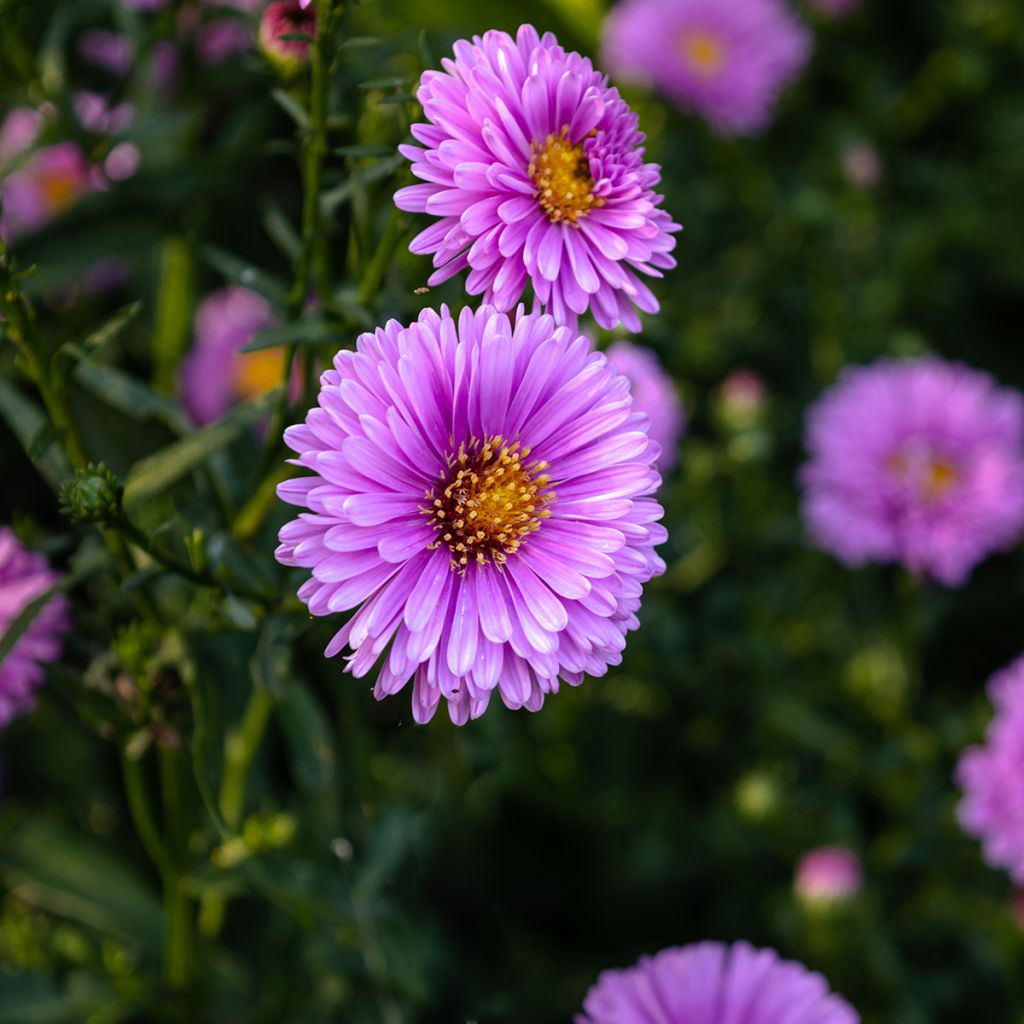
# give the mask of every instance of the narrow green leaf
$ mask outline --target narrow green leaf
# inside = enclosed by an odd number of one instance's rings
[[[362,90],[372,90],[403,87],[407,85],[408,79],[398,76],[387,76],[364,81],[358,84],[358,88]]]
[[[264,206],[263,217],[264,229],[290,263],[294,264],[298,262],[301,246],[301,241],[294,227],[280,207],[271,201]]]
[[[283,345],[310,345],[326,342],[342,343],[348,336],[338,325],[320,321],[300,322],[269,328],[257,333],[250,342],[239,350],[245,354]]]
[[[307,110],[285,90],[276,87],[271,93],[273,99],[295,123],[301,129],[308,130],[310,126],[310,117]]]
[[[89,359],[82,359],[74,370],[75,381],[106,404],[139,422],[151,419],[160,421],[176,433],[186,433],[190,428],[189,420],[177,402],[152,390],[147,384],[114,367],[95,362]]]
[[[321,193],[320,201],[324,214],[329,215],[351,199],[354,191],[354,180],[362,187],[389,177],[404,163],[404,158],[398,153],[352,175],[350,179],[327,191]]]
[[[30,453],[35,442],[43,437],[49,421],[40,408],[22,394],[18,388],[0,377],[0,414],[25,451]],[[45,451],[41,451],[33,458],[33,462],[49,485],[55,490],[70,473],[70,468],[63,453],[51,443]]]
[[[125,509],[129,511],[138,508],[162,493],[192,470],[202,464],[214,453],[230,444],[247,429],[267,414],[277,396],[278,388],[254,400],[239,406],[226,418],[191,434],[135,464],[128,473],[123,500]]]
[[[394,153],[393,147],[384,146],[370,143],[372,144],[358,144],[336,147],[333,151],[335,155],[357,158],[362,157],[388,157]]]
[[[259,292],[271,301],[281,306],[286,304],[288,291],[287,286],[274,276],[219,248],[212,246],[204,246],[201,251],[204,258],[209,264],[226,278],[234,283],[240,284]]]
[[[195,258],[192,243],[183,237],[175,236],[165,240],[161,253],[160,282],[157,302],[153,343],[154,383],[158,390],[168,394],[173,392],[180,361],[191,340],[194,293]]]
[[[80,343],[87,352],[97,352],[119,336],[124,329],[140,312],[142,305],[141,300],[129,304],[117,311],[98,328],[88,334]]]
[[[376,100],[376,105],[391,105],[411,103],[416,102],[416,96],[408,93],[391,95],[380,97]]]
[[[315,43],[315,37],[307,33],[297,31],[283,34],[277,37],[279,40],[289,42],[296,42]]]

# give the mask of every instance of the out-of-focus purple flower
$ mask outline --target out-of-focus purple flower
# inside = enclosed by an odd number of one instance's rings
[[[990,553],[1015,543],[1024,531],[1024,402],[1017,393],[998,387],[990,375],[932,357],[910,361],[882,360],[869,367],[847,367],[838,383],[823,396],[808,414],[807,441],[810,459],[802,470],[804,518],[815,541],[851,566],[868,562],[899,562],[912,572],[925,573],[950,587],[962,583],[975,565]]]
[[[111,182],[125,181],[136,173],[141,162],[141,154],[137,146],[128,142],[122,142],[112,148],[105,160],[103,165],[104,173]]]
[[[761,131],[768,124],[781,89],[798,75],[810,54],[811,36],[780,0],[624,0],[612,9],[603,26],[602,60],[613,74],[625,80],[649,82],[687,109],[695,110],[721,132],[745,134]]]
[[[294,74],[309,62],[310,43],[303,40],[282,38],[289,35],[298,34],[316,36],[316,17],[315,10],[306,11],[296,0],[276,0],[264,10],[259,27],[259,42],[264,55],[284,74]]]
[[[43,607],[0,664],[0,727],[5,726],[13,718],[29,710],[34,704],[34,691],[43,680],[44,666],[59,657],[62,634],[68,627],[67,603],[63,596],[55,595]],[[5,632],[26,606],[52,588],[59,581],[59,575],[50,568],[43,556],[25,548],[10,529],[0,526],[0,637]]]
[[[241,286],[231,286],[212,293],[198,307],[195,318],[194,344],[182,363],[181,388],[184,405],[197,424],[204,424],[220,418],[239,400],[260,394],[281,383],[285,356],[279,347],[241,355],[238,350],[248,343],[256,333],[277,324],[278,320],[269,302],[260,294]]]
[[[150,71],[153,85],[159,93],[165,93],[173,91],[177,83],[179,63],[179,57],[177,49],[172,42],[165,40],[155,44],[151,52]]]
[[[860,0],[809,0],[811,7],[820,13],[830,17],[839,17],[851,13],[860,6]]]
[[[199,32],[196,43],[197,54],[202,62],[212,65],[221,63],[249,49],[254,42],[255,34],[251,26],[236,18],[223,18],[203,26]]]
[[[117,134],[124,131],[132,122],[135,114],[134,107],[128,103],[112,104],[109,98],[99,93],[83,90],[74,93],[73,104],[76,115],[83,128],[89,131],[101,134]]]
[[[653,466],[657,450],[646,434],[646,417],[632,409],[627,380],[587,340],[545,315],[518,313],[512,318],[487,305],[458,317],[425,309],[409,328],[395,322],[359,338],[356,351],[342,350],[322,378],[318,406],[284,436],[309,475],[280,484],[280,498],[305,510],[281,530],[278,561],[313,570],[298,595],[318,617],[359,608],[326,648],[329,658],[349,646],[348,671],[361,679],[384,657],[373,693],[380,700],[412,681],[413,718],[426,723],[443,699],[456,725],[482,714],[495,690],[509,708],[537,711],[562,680],[574,686],[620,662],[627,632],[637,627],[643,583],[665,570],[653,548],[666,537],[654,492],[661,481]]]
[[[849,899],[859,891],[863,880],[863,869],[859,858],[851,849],[840,846],[826,846],[810,851],[800,861],[795,872],[794,889],[799,898],[811,905],[831,904]]]
[[[614,367],[630,381],[634,409],[647,415],[649,419],[649,436],[661,449],[657,462],[658,471],[665,473],[676,464],[678,444],[685,428],[684,408],[672,380],[662,367],[653,352],[620,340],[607,349],[607,355]]]
[[[742,941],[729,946],[718,942],[704,942],[665,950],[640,960],[634,968],[604,971],[587,994],[582,1013],[576,1017],[576,1024],[771,1024],[857,1024],[860,1016],[844,999],[830,992],[826,979],[796,962],[782,960],[774,950],[755,948]]]
[[[96,29],[83,32],[78,41],[78,50],[83,59],[92,64],[105,70],[115,77],[122,78],[129,73],[133,65],[134,57],[131,39],[124,33]]]
[[[1017,886],[1024,885],[1024,655],[991,678],[988,693],[995,711],[983,746],[970,748],[962,755],[957,770],[957,781],[964,795],[958,809],[958,820],[965,831],[981,840],[985,862],[992,867],[1006,869]]]
[[[678,227],[659,204],[660,167],[645,162],[637,117],[586,57],[564,50],[550,32],[541,37],[532,26],[523,25],[515,38],[497,30],[454,45],[455,59],[443,61],[445,71],[425,71],[417,94],[429,123],[413,125],[412,134],[424,147],[400,146],[422,183],[398,190],[395,200],[399,208],[439,218],[409,245],[414,253],[432,253],[436,271],[428,281],[434,286],[468,267],[466,290],[506,312],[515,305],[529,282],[539,303],[560,322],[574,327],[577,316],[589,310],[600,325],[610,329],[620,322],[635,332],[641,325],[635,308],[654,313],[659,305],[640,275],[657,277],[676,263],[671,255]]]
[[[0,219],[0,233],[9,243],[26,234],[38,229],[67,210],[82,196],[96,189],[99,183],[82,150],[75,143],[65,142],[43,148],[33,153],[0,182],[0,196],[2,200],[2,215]]]
[[[850,183],[860,188],[872,188],[880,182],[883,172],[882,161],[876,148],[868,142],[856,142],[849,145],[842,151],[841,164],[844,175]]]
[[[40,110],[22,107],[11,110],[6,116],[0,128],[0,164],[5,164],[15,159],[31,147],[39,135],[45,121],[45,113]]]

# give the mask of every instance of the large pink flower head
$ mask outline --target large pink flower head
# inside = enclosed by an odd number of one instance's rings
[[[641,277],[658,277],[675,263],[671,253],[678,227],[659,205],[660,167],[645,162],[637,117],[586,57],[564,50],[550,33],[540,36],[532,26],[523,25],[515,38],[497,30],[454,45],[455,58],[443,61],[445,71],[425,71],[417,94],[429,123],[413,125],[412,134],[424,147],[400,146],[422,183],[398,190],[395,201],[402,210],[427,213],[439,218],[410,243],[414,253],[432,253],[435,270],[428,283],[436,285],[468,267],[466,290],[505,312],[515,305],[529,282],[538,302],[561,324],[575,325],[576,317],[589,309],[602,327],[611,328],[620,322],[635,331],[641,328],[636,308],[656,313],[658,302]]]
[[[664,370],[653,352],[620,340],[607,349],[607,356],[615,368],[629,379],[635,409],[646,414],[649,419],[649,435],[662,449],[656,464],[660,472],[666,472],[676,464],[677,448],[685,427],[685,415],[683,406],[672,380]]]
[[[1018,540],[1024,530],[1024,402],[1018,394],[998,387],[989,375],[932,357],[910,361],[882,360],[868,367],[847,368],[838,383],[820,399],[808,415],[806,443],[811,457],[802,472],[804,518],[815,541],[847,564],[897,561],[913,572],[925,573],[948,586],[959,585],[983,557]]]
[[[64,598],[58,595],[51,598],[37,615],[0,664],[0,727],[31,708],[34,702],[34,691],[43,680],[43,667],[59,656],[61,634],[67,629],[67,606]],[[44,557],[25,548],[8,527],[0,527],[0,637],[4,633],[25,607],[52,587],[60,578],[49,567]]]
[[[830,993],[826,979],[795,962],[781,960],[773,950],[757,949],[742,941],[729,946],[716,942],[704,942],[683,947],[666,949],[651,957],[643,957],[634,968],[605,971],[585,997],[584,1012],[576,1017],[576,1024],[858,1024],[859,1015],[844,999]]]
[[[653,84],[685,108],[696,111],[722,133],[743,134],[759,132],[769,123],[780,90],[800,72],[810,53],[810,36],[781,0],[623,0],[609,14],[603,28],[602,59],[614,76]]]
[[[665,570],[653,547],[665,539],[660,506],[650,496],[660,483],[645,416],[632,408],[627,381],[585,339],[546,315],[517,312],[512,318],[488,306],[458,316],[426,310],[407,328],[395,322],[359,338],[356,351],[341,351],[321,380],[319,404],[284,436],[309,475],[282,483],[279,497],[306,510],[281,530],[278,561],[313,571],[298,593],[314,616],[359,609],[329,644],[327,656],[351,647],[347,669],[360,678],[382,661],[374,692],[379,700],[412,682],[412,709],[416,722],[428,721],[443,698],[456,725],[482,714],[496,689],[507,707],[539,710],[546,695],[619,663],[627,632],[636,627],[643,583]]]
[[[198,307],[195,318],[195,342],[181,366],[181,390],[184,405],[197,424],[204,424],[220,418],[239,400],[256,396],[279,384],[282,378],[285,356],[280,348],[271,348],[245,354],[239,352],[258,332],[278,324],[278,319],[269,302],[260,294],[242,286],[230,286],[210,294]]]
[[[80,198],[98,187],[99,179],[78,145],[71,142],[63,142],[39,149],[19,163],[6,176],[0,167],[0,201],[3,205],[0,220],[0,235],[8,242],[37,230],[72,207]]]
[[[969,748],[962,756],[957,769],[957,780],[965,795],[957,810],[961,828],[982,840],[985,861],[992,867],[1006,869],[1017,885],[1024,885],[1024,655],[990,679],[988,690],[995,712],[983,746]]]

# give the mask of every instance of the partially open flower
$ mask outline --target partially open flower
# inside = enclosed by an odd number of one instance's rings
[[[858,892],[862,884],[863,872],[860,860],[852,850],[841,846],[829,846],[815,849],[806,854],[799,863],[795,874],[794,889],[799,898],[810,906],[830,905],[849,899]]]
[[[281,74],[289,76],[301,70],[309,62],[310,44],[309,39],[291,38],[297,36],[315,37],[316,27],[316,10],[306,10],[298,0],[275,0],[264,10],[259,27],[259,41],[262,52]]]

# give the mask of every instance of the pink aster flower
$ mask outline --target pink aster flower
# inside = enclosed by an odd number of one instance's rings
[[[259,44],[264,54],[278,69],[287,74],[294,74],[309,62],[310,43],[300,39],[288,39],[283,37],[296,34],[316,35],[316,10],[308,11],[295,0],[276,0],[264,10],[259,27]]]
[[[985,860],[991,867],[1006,869],[1016,885],[1024,885],[1024,655],[991,678],[987,690],[995,711],[983,746],[970,748],[962,755],[957,770],[957,781],[965,795],[957,810],[962,829],[981,840]]]
[[[620,340],[607,350],[607,357],[615,368],[630,381],[634,409],[647,415],[649,419],[648,435],[658,444],[661,452],[656,465],[663,474],[676,464],[678,444],[685,428],[684,408],[672,380],[661,366],[653,352]]]
[[[513,318],[487,306],[453,316],[427,309],[407,328],[395,322],[359,338],[356,351],[340,351],[322,381],[319,405],[284,437],[309,475],[282,483],[279,497],[306,510],[282,529],[277,557],[284,564],[313,570],[298,594],[315,616],[358,609],[327,647],[327,657],[349,646],[348,669],[358,679],[382,661],[374,692],[379,700],[411,682],[414,720],[428,722],[443,698],[456,725],[483,714],[494,690],[509,708],[537,710],[562,681],[576,685],[620,662],[627,632],[637,627],[642,585],[665,568],[653,548],[665,539],[660,506],[650,497],[661,481],[652,464],[658,451],[646,434],[646,417],[632,410],[627,380],[587,340],[545,315],[517,311]]]
[[[281,348],[272,348],[246,354],[238,351],[260,331],[276,325],[279,321],[269,302],[260,294],[241,286],[231,286],[213,293],[202,302],[196,312],[194,345],[183,361],[181,371],[181,389],[185,407],[198,425],[219,419],[239,400],[260,394],[281,383],[285,356]]]
[[[0,220],[0,233],[9,243],[38,229],[73,206],[80,198],[97,187],[97,179],[83,152],[75,143],[64,142],[42,148],[32,154],[0,181],[0,199],[3,205]]]
[[[849,899],[859,891],[863,878],[863,871],[860,860],[852,850],[841,846],[827,846],[812,850],[800,860],[794,877],[794,889],[801,899],[812,905],[828,904]]]
[[[43,680],[43,667],[57,658],[60,652],[60,637],[67,627],[67,607],[65,598],[57,594],[48,601],[0,664],[0,727],[4,726],[13,718],[29,710],[34,704],[33,692]],[[25,548],[8,527],[0,527],[0,637],[26,606],[51,588],[59,579],[58,574],[51,570],[43,556]]]
[[[13,108],[6,116],[0,128],[0,165],[10,163],[30,148],[38,137],[45,123],[46,114],[43,110],[24,107]]]
[[[810,458],[802,472],[804,517],[814,541],[848,564],[895,561],[951,587],[962,583],[976,564],[993,551],[1012,545],[1024,532],[1024,402],[1018,394],[998,387],[989,375],[930,357],[912,361],[882,360],[869,367],[847,368],[837,384],[820,399],[808,415],[807,442]]]
[[[439,218],[409,245],[413,253],[432,253],[435,270],[428,283],[436,285],[468,267],[467,291],[506,312],[518,302],[528,282],[538,302],[561,323],[574,326],[578,315],[590,310],[601,327],[612,328],[620,321],[633,331],[641,329],[636,308],[656,313],[659,304],[640,276],[657,277],[676,263],[670,254],[678,227],[659,206],[660,167],[645,162],[637,117],[584,56],[563,50],[551,33],[540,37],[533,27],[525,24],[514,39],[499,30],[455,44],[455,58],[443,61],[445,71],[425,71],[417,94],[429,123],[413,125],[412,134],[424,147],[400,146],[422,183],[398,190],[395,200],[399,208]]]
[[[602,58],[613,74],[623,79],[651,83],[685,108],[696,111],[722,133],[737,134],[757,133],[769,124],[780,90],[799,74],[811,50],[810,36],[781,0],[624,0],[612,9],[604,24]]]
[[[705,942],[666,950],[642,959],[633,968],[605,971],[587,994],[582,1014],[576,1016],[576,1024],[858,1024],[859,1015],[844,999],[831,993],[825,979],[796,962],[781,960],[773,950],[755,948],[742,941],[729,946],[718,942]]]

